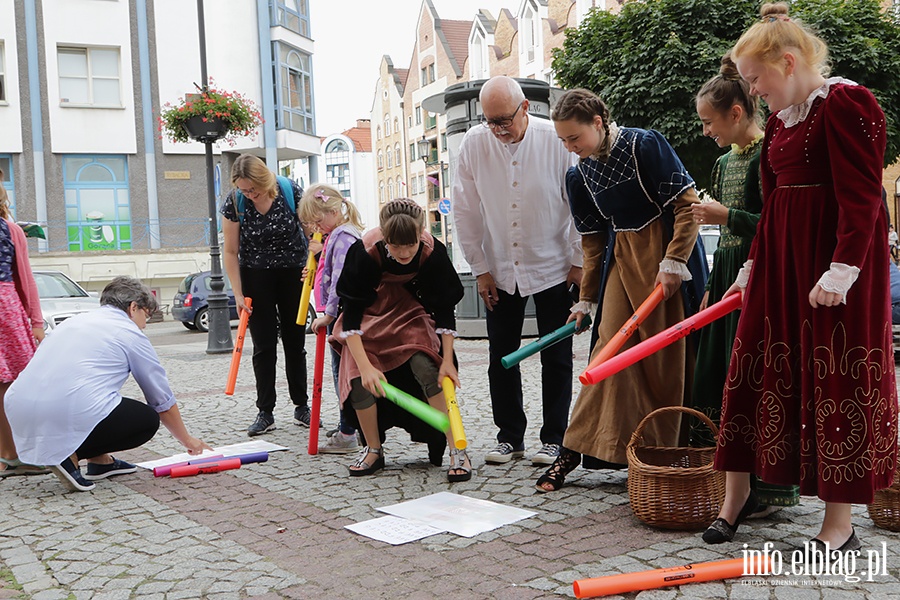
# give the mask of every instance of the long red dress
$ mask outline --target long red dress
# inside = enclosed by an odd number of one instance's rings
[[[826,502],[871,503],[875,490],[890,486],[897,461],[897,399],[891,338],[886,207],[882,200],[882,168],[886,137],[884,114],[869,90],[837,78],[827,81],[799,121],[788,126],[777,114],[769,119],[761,160],[764,206],[750,256],[753,263],[729,369],[715,467],[720,470],[752,472],[768,482],[785,485],[799,483],[802,495],[817,495]],[[846,297],[846,305],[811,308],[808,294],[833,261],[860,268],[859,276]]]

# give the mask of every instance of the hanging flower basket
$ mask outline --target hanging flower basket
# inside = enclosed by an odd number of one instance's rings
[[[166,102],[159,117],[159,131],[161,136],[175,142],[187,142],[194,140],[205,143],[222,140],[232,146],[236,145],[237,139],[246,136],[254,136],[258,127],[264,122],[255,103],[238,93],[225,91],[215,88],[211,78],[210,84],[206,89],[198,87],[199,93],[186,95],[176,106]]]

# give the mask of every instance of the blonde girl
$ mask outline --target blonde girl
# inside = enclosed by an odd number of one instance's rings
[[[361,237],[364,226],[359,213],[355,206],[343,197],[337,189],[323,184],[314,184],[308,188],[304,194],[299,207],[300,218],[304,223],[312,226],[326,237],[319,259],[315,280],[316,311],[321,315],[312,322],[312,329],[316,332],[325,326],[330,334],[338,314],[339,300],[336,290],[337,283],[343,270],[348,250]],[[319,449],[321,453],[341,454],[355,452],[358,448],[356,430],[348,423],[342,408],[338,428]],[[341,356],[332,348],[332,367],[335,389],[338,393],[338,376]]]

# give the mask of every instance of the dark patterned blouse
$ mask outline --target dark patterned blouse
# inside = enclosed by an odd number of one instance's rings
[[[308,250],[308,243],[297,216],[289,207],[280,186],[277,186],[278,192],[270,210],[264,215],[258,212],[250,199],[245,197],[243,221],[239,220],[235,206],[235,190],[229,193],[221,210],[222,215],[229,220],[240,223],[239,250],[239,263],[241,267],[260,269],[298,267],[306,265]],[[291,184],[294,196],[295,206],[299,206],[303,191],[293,180]]]

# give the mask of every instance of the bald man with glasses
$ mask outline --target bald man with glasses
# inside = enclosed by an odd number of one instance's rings
[[[580,285],[582,258],[580,238],[571,219],[565,188],[566,170],[577,162],[577,157],[564,149],[550,121],[528,115],[529,104],[519,84],[512,78],[497,75],[486,82],[481,89],[482,126],[470,128],[462,140],[452,192],[456,227],[455,238],[477,279],[477,291],[486,305],[490,360],[488,371],[494,423],[498,428],[497,447],[485,456],[486,463],[501,464],[525,455],[524,439],[527,426],[519,366],[504,370],[499,360],[520,346],[527,297],[534,298],[539,335],[544,335],[566,324],[572,301],[567,289],[572,283]],[[530,458],[535,465],[551,465],[557,456],[567,423],[572,391],[572,338],[541,352],[543,424],[540,431],[541,449]]]

